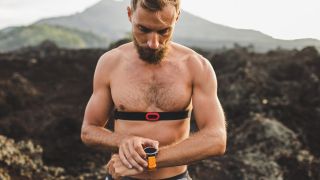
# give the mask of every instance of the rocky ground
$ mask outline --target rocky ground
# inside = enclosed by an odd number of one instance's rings
[[[189,170],[193,179],[237,180],[276,179],[300,180],[305,179],[320,179],[320,132],[320,87],[319,83],[320,73],[320,55],[313,47],[307,47],[299,51],[295,50],[289,51],[280,49],[263,54],[252,53],[249,48],[237,47],[233,49],[219,52],[208,52],[197,50],[210,61],[214,68],[218,78],[219,96],[228,120],[228,146],[226,156],[208,159],[191,165]],[[85,105],[91,94],[92,88],[92,78],[97,59],[107,50],[99,49],[75,50],[58,49],[54,44],[47,42],[40,46],[21,49],[17,51],[0,54],[0,179],[103,179],[105,173],[103,166],[109,157],[108,153],[85,147],[80,141],[80,129]]]

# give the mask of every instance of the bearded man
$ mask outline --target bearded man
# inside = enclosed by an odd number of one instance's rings
[[[107,165],[108,174],[107,179],[191,179],[187,171],[188,164],[210,157],[224,154],[226,147],[226,126],[224,113],[217,95],[217,82],[215,72],[207,59],[186,47],[171,41],[174,29],[180,13],[180,0],[131,0],[131,5],[127,8],[128,18],[132,25],[132,35],[133,41],[111,50],[102,55],[97,64],[94,75],[93,92],[85,111],[81,135],[82,141],[88,145],[112,151],[113,155]],[[190,113],[192,109],[199,131],[190,136]],[[113,112],[115,118],[114,131],[107,130],[105,127]]]

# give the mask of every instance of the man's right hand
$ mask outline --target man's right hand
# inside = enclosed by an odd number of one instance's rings
[[[125,165],[129,168],[133,168],[133,167],[141,171],[143,170],[143,167],[147,167],[149,165],[148,164],[146,160],[146,154],[144,151],[144,147],[150,146],[155,148],[158,149],[159,143],[160,142],[150,139],[141,137],[133,136],[129,136],[129,137],[122,139],[122,140],[119,145],[119,155],[122,162]]]

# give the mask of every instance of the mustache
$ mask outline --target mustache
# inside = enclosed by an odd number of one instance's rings
[[[158,52],[162,50],[163,48],[163,46],[159,46],[159,48],[155,49],[150,48],[148,45],[139,45],[139,49],[140,48],[146,51],[154,52]]]
[[[161,51],[161,49],[154,49],[147,47],[140,47],[140,50],[146,53],[148,53],[153,54]]]
[[[135,38],[133,38],[133,41],[140,58],[142,60],[150,64],[157,64],[161,62],[161,61],[165,56],[167,52],[168,47],[166,45],[160,46],[157,49],[153,49],[149,47],[149,46],[144,43],[145,44],[139,44]]]

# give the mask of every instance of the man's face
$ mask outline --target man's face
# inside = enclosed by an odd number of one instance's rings
[[[143,8],[138,4],[136,9],[133,13],[129,8],[128,11],[129,18],[132,24],[132,34],[134,43],[140,58],[140,59],[151,64],[159,64],[166,55],[168,51],[168,47],[172,36],[175,23],[177,19],[178,15],[174,6],[168,5],[160,11],[154,12],[149,11]]]

